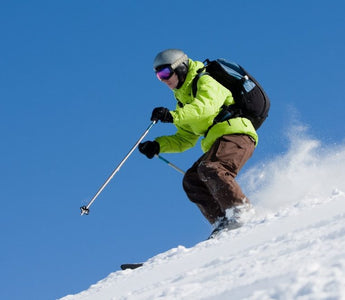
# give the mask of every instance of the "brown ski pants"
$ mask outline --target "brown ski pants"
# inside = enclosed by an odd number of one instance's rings
[[[226,210],[234,206],[242,205],[245,197],[235,178],[248,159],[252,156],[255,146],[254,140],[249,135],[225,135],[216,140],[210,150],[200,157],[186,173],[183,179],[183,187],[189,199],[197,205],[202,213],[212,225],[219,217],[225,216]],[[249,203],[249,200],[244,201]]]

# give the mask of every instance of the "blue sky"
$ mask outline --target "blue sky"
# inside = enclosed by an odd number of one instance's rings
[[[3,1],[0,5],[0,59],[1,201],[0,294],[0,299],[54,299],[81,291],[119,268],[120,263],[146,260],[154,255],[178,245],[192,246],[206,237],[211,229],[196,207],[186,198],[181,185],[182,176],[158,159],[148,160],[136,150],[93,205],[89,216],[80,216],[79,206],[86,204],[147,128],[152,109],[158,105],[174,109],[175,101],[170,90],[156,79],[152,69],[152,61],[157,52],[167,48],[181,48],[194,60],[222,57],[239,62],[261,82],[271,99],[272,105],[269,118],[259,131],[260,141],[254,155],[243,171],[285,151],[293,124],[304,124],[309,133],[327,145],[344,142],[344,97],[342,91],[345,84],[345,26],[343,1],[316,2],[312,1],[218,1],[128,1],[121,3],[112,1],[38,1]],[[169,154],[164,157],[186,170],[202,153],[199,146],[181,154]],[[156,124],[146,139],[174,132],[172,124]]]

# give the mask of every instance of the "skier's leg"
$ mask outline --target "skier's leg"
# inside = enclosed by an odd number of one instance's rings
[[[221,217],[225,216],[225,213],[221,210],[219,205],[213,198],[209,191],[207,186],[201,181],[198,174],[197,169],[200,163],[201,158],[188,170],[186,172],[183,179],[183,187],[189,199],[196,204],[202,213],[208,221],[213,225],[217,219]]]
[[[248,135],[228,135],[220,138],[215,142],[208,154],[199,164],[197,170],[199,177],[207,187],[209,191],[220,206],[223,213],[228,209],[235,206],[243,205],[244,201],[249,204],[249,200],[245,196],[235,179],[238,173],[245,163],[252,156],[255,146],[254,142]]]

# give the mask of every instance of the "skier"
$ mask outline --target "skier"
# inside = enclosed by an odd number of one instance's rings
[[[164,107],[153,108],[151,121],[160,121],[166,123],[173,123],[178,131],[173,135],[157,137],[152,141],[147,141],[139,144],[139,151],[151,159],[160,153],[175,153],[182,152],[195,146],[199,138],[202,137],[201,146],[204,153],[186,172],[183,179],[183,187],[189,199],[197,205],[201,212],[214,228],[209,238],[216,236],[220,231],[238,228],[243,225],[247,217],[253,213],[253,208],[249,200],[244,194],[235,179],[240,170],[252,155],[258,141],[258,136],[252,124],[247,118],[237,117],[214,125],[213,120],[221,110],[223,105],[229,105],[235,103],[231,92],[211,77],[207,75],[200,77],[197,83],[197,93],[194,98],[192,91],[192,83],[199,69],[204,66],[202,62],[192,60],[182,51],[178,49],[167,49],[157,54],[154,60],[153,65],[157,78],[172,90],[177,101],[175,111]]]

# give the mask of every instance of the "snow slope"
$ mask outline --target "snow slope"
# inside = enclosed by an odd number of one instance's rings
[[[140,269],[115,272],[79,294],[66,296],[62,300],[159,299],[261,299],[345,299],[345,146],[329,146],[325,148],[316,140],[306,138],[302,132],[291,139],[291,149],[268,163],[249,170],[241,179],[242,185],[246,184],[257,211],[256,216],[242,228],[222,235],[219,239],[202,242],[191,248],[180,246],[152,258]]]

